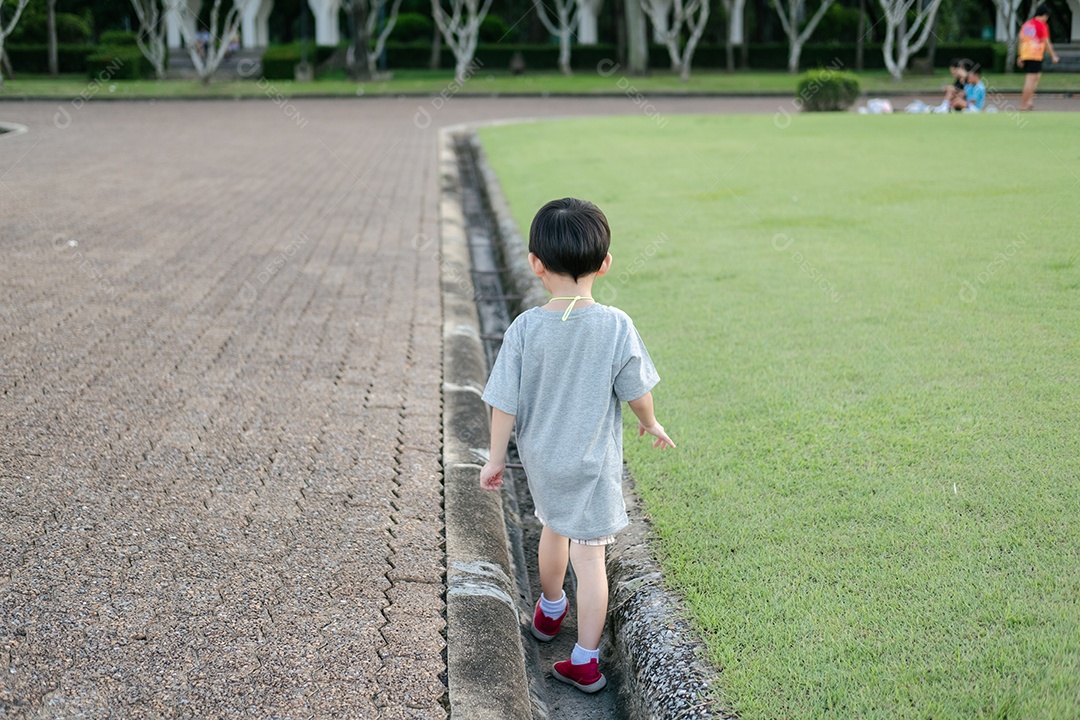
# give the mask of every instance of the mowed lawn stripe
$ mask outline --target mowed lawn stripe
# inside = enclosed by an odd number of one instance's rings
[[[657,534],[668,581],[683,594],[723,676],[726,701],[744,717],[1076,717],[1080,699],[1080,408],[1080,118],[1071,115],[862,117],[844,114],[784,118],[741,116],[592,119],[488,128],[480,133],[522,229],[546,200],[569,195],[592,199],[612,224],[615,265],[594,294],[634,316],[664,379],[655,391],[659,416],[680,446],[674,453],[657,453],[627,436],[627,456]]]

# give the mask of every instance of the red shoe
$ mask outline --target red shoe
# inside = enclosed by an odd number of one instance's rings
[[[543,614],[540,608],[540,604],[538,599],[531,628],[532,635],[537,639],[543,642],[548,642],[554,639],[561,627],[561,625],[568,613],[569,607],[569,603],[567,603],[563,613],[556,619],[552,619]]]
[[[597,659],[591,659],[588,664],[575,665],[568,660],[557,663],[553,666],[553,673],[556,679],[573,686],[585,693],[595,693],[606,686],[606,678],[598,669],[598,663]]]

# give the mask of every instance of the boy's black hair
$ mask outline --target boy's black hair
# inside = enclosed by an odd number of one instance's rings
[[[963,58],[958,60],[958,66],[966,72],[970,72],[973,67],[977,67],[976,63],[972,60],[967,58]]]
[[[1036,9],[1032,17],[1037,17],[1043,15],[1049,16],[1050,12],[1049,7],[1045,4],[1040,4]]]
[[[971,66],[967,71],[969,74],[973,74],[977,75],[981,77],[982,73],[981,72],[981,66],[976,63]]]
[[[572,277],[575,282],[581,277],[598,271],[607,255],[610,245],[610,230],[607,220],[602,211],[591,202],[572,198],[565,198],[549,202],[540,209],[532,221],[529,236],[529,251],[538,257],[548,271]]]

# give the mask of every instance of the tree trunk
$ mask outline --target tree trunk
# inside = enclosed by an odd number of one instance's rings
[[[558,64],[561,74],[565,76],[571,76],[572,72],[570,64],[571,59],[570,30],[563,24],[559,34],[560,47]]]
[[[429,61],[429,69],[433,70],[437,70],[440,68],[441,60],[441,55],[442,33],[436,25],[434,28],[434,36],[432,42],[432,46],[431,55]]]
[[[349,78],[354,81],[372,80],[374,74],[368,60],[368,52],[369,40],[367,28],[368,14],[370,10],[367,1],[353,0],[348,9],[348,16],[352,40],[346,55],[347,71]]]
[[[936,14],[933,19],[933,26],[930,35],[927,59],[928,69],[928,73],[932,75],[935,65],[936,53],[938,41],[937,29],[938,23],[938,17]]]
[[[802,41],[797,38],[789,39],[788,73],[792,74],[797,74],[798,72],[802,46]]]
[[[857,29],[856,55],[855,62],[855,67],[858,72],[864,70],[864,52],[866,29],[866,13],[865,0],[859,0],[859,17]]]
[[[625,0],[625,14],[627,38],[627,63],[628,71],[634,75],[644,75],[648,70],[648,52],[647,31],[644,10],[638,0]]]
[[[735,58],[734,45],[731,38],[730,30],[728,31],[725,49],[726,59],[726,70],[730,73],[734,72],[735,68]]]
[[[56,0],[48,0],[47,5],[48,63],[49,74],[56,77],[59,73],[58,58],[58,49],[56,19]]]
[[[4,88],[4,81],[5,75],[11,79],[15,79],[15,74],[6,52],[3,47],[3,41],[0,37],[0,88]]]
[[[619,22],[614,23],[615,37],[616,57],[619,63],[627,64],[626,31],[625,23]],[[625,13],[625,8],[623,0],[614,0],[613,9],[616,18],[623,18]]]

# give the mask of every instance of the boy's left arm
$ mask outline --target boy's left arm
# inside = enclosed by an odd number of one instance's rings
[[[496,408],[492,408],[489,460],[481,469],[480,483],[483,488],[489,490],[496,490],[502,485],[506,462],[506,455],[511,433],[516,417]]]

